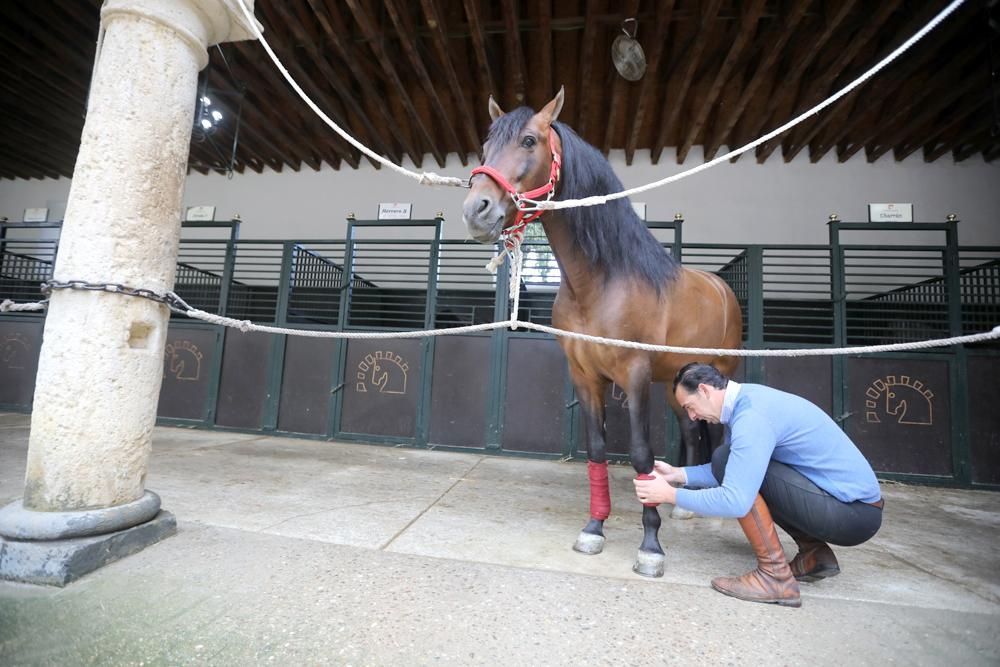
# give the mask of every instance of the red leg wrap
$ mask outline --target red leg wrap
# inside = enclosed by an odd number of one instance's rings
[[[590,485],[590,512],[592,518],[603,521],[608,518],[611,504],[608,477],[608,462],[599,463],[588,460],[588,474]]]
[[[646,474],[638,474],[635,479],[642,480],[651,480],[656,478],[652,475]],[[656,503],[642,503],[646,507],[656,507],[659,505]]]

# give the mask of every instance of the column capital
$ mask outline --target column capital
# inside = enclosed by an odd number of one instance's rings
[[[254,39],[256,35],[253,27],[248,25],[244,14],[239,5],[242,1],[252,15],[254,0],[106,0],[101,10],[102,30],[115,19],[129,17],[144,19],[163,26],[173,31],[188,43],[196,53],[200,70],[208,64],[207,48],[218,43]],[[257,23],[257,31],[263,28]]]

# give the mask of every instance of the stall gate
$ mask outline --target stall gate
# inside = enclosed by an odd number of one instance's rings
[[[584,457],[581,417],[561,351],[552,336],[508,328],[479,334],[391,340],[342,340],[243,332],[172,315],[158,412],[162,423],[408,446],[556,458]],[[956,223],[883,224],[830,222],[830,245],[683,244],[681,220],[648,224],[663,245],[687,265],[715,272],[734,288],[744,314],[744,344],[752,349],[854,346],[919,340],[986,331],[1000,323],[1000,247],[959,247]],[[184,238],[180,245],[175,291],[194,307],[264,324],[326,331],[405,331],[485,323],[509,318],[506,263],[494,277],[484,269],[495,248],[441,238],[442,219],[392,223],[351,220],[345,240],[293,241],[239,240],[237,223],[221,225],[230,232],[226,238]],[[996,343],[901,354],[745,359],[736,379],[764,383],[803,395],[826,410],[852,437],[883,477],[915,482],[1000,488],[1000,384],[1000,347]],[[0,299],[36,301],[40,284],[50,277],[58,243],[57,229],[47,236],[36,226],[9,223],[0,228]],[[6,314],[0,318],[0,409],[30,411],[44,316],[36,314]],[[525,242],[519,320],[549,324],[560,271],[543,237]],[[651,432],[657,454],[675,461],[680,457],[675,420],[666,405],[666,386],[654,387]],[[607,398],[608,446],[616,458],[627,457],[627,411],[621,389],[611,386]],[[919,243],[865,245],[866,234],[891,231],[903,241],[908,232],[919,232]]]

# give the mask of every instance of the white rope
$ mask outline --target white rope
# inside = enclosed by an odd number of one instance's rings
[[[414,172],[392,162],[363,145],[325,114],[303,90],[288,72],[270,46],[257,26],[256,20],[242,0],[237,0],[250,28],[284,78],[313,111],[330,127],[346,141],[370,158],[405,176],[412,178],[425,185],[446,185],[463,187],[467,186],[467,181],[461,178],[444,176],[431,172]]]
[[[634,195],[672,183],[710,168],[722,162],[747,152],[785,132],[834,103],[871,78],[935,28],[961,5],[965,0],[954,0],[925,26],[874,66],[851,83],[824,101],[755,141],[681,173],[634,188],[606,195],[597,195],[579,199],[553,200],[522,200],[521,209],[526,212],[598,205],[614,200]],[[463,178],[441,176],[433,172],[414,172],[392,162],[369,149],[344,130],[325,114],[302,89],[287,71],[258,28],[256,20],[242,0],[237,0],[250,28],[288,83],[320,118],[346,141],[370,158],[405,176],[427,185],[444,185],[464,187],[469,183]]]
[[[402,339],[484,332],[509,327],[515,329],[519,327],[543,333],[599,344],[653,352],[718,356],[759,357],[791,357],[848,355],[906,351],[982,342],[1000,338],[1000,325],[994,327],[991,331],[940,339],[880,345],[830,348],[748,350],[744,349],[687,347],[651,344],[594,336],[518,320],[516,302],[513,316],[507,321],[416,331],[386,332],[345,332],[298,329],[255,324],[249,320],[239,320],[203,311],[192,307],[176,294],[168,291],[163,297],[183,306],[174,310],[194,319],[238,329],[245,333],[251,331],[304,337],[344,339]],[[38,310],[46,308],[46,302],[18,304],[8,299],[0,303],[0,312]]]
[[[653,352],[718,356],[761,357],[789,357],[846,355],[904,351],[974,343],[1000,338],[1000,324],[988,332],[931,340],[881,345],[832,348],[748,350],[743,349],[686,347],[643,343],[588,335],[516,319],[516,308],[512,318],[507,321],[420,331],[392,332],[337,332],[296,329],[253,324],[250,320],[238,320],[217,315],[192,308],[183,312],[190,317],[215,324],[237,328],[244,332],[253,331],[278,334],[310,337],[348,339],[391,339],[464,334],[488,331],[507,327],[516,328],[521,327],[543,333],[599,344]]]
[[[0,312],[42,311],[45,307],[45,301],[41,302],[25,303],[19,304],[9,299],[5,299],[0,304]]]
[[[610,201],[634,195],[675,182],[700,172],[753,149],[788,130],[837,101],[867,81],[937,26],[960,6],[965,0],[954,0],[937,15],[924,27],[864,74],[829,98],[788,122],[753,142],[681,173],[638,187],[607,195],[600,195],[577,199],[555,200],[524,200],[528,207],[521,209],[527,212],[604,204]]]

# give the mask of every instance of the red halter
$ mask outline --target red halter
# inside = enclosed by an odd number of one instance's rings
[[[529,191],[518,193],[502,174],[494,168],[486,165],[477,167],[472,170],[472,176],[482,173],[493,179],[497,184],[508,192],[518,209],[514,224],[502,232],[505,246],[509,249],[523,241],[525,229],[528,224],[541,216],[544,210],[534,210],[526,215],[526,211],[530,205],[527,201],[534,200],[546,194],[546,200],[550,200],[554,195],[555,186],[559,179],[561,167],[561,143],[558,133],[550,126],[549,137],[549,144],[552,154],[549,180],[545,185]]]

